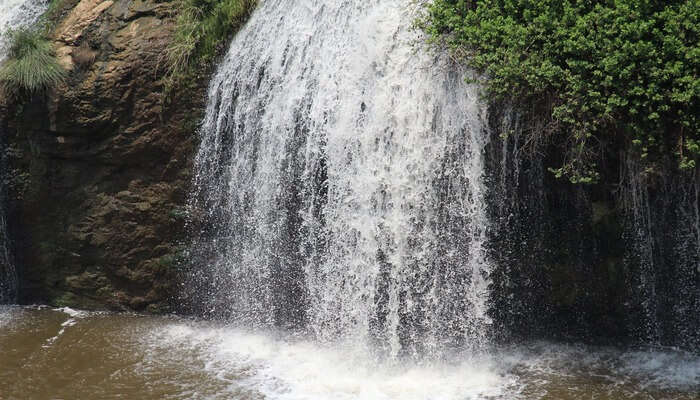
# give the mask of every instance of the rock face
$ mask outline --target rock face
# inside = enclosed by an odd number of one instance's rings
[[[65,6],[64,13],[53,34],[60,63],[71,72],[67,82],[49,93],[35,96],[24,106],[7,105],[5,112],[15,116],[4,123],[9,133],[11,175],[10,190],[12,195],[10,228],[15,238],[16,258],[19,267],[21,302],[40,302],[81,307],[163,311],[168,309],[172,290],[177,285],[176,266],[184,233],[183,208],[188,191],[196,125],[204,100],[206,79],[189,87],[187,96],[173,96],[177,101],[167,102],[162,93],[163,55],[174,29],[173,3],[146,0],[79,0]]]

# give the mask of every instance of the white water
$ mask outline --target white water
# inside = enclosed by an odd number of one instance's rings
[[[206,117],[201,130],[201,146],[196,159],[196,192],[193,205],[214,234],[204,254],[218,254],[211,264],[210,302],[212,311],[228,310],[236,320],[250,326],[288,325],[305,326],[322,342],[352,343],[357,348],[374,347],[391,359],[483,347],[489,320],[486,311],[489,266],[483,250],[486,226],[482,153],[486,142],[485,111],[478,101],[478,88],[464,83],[465,72],[434,57],[422,46],[422,38],[410,29],[419,8],[413,0],[294,1],[264,0],[243,31],[237,35],[211,84]]]
[[[375,364],[370,354],[365,354],[335,346],[321,346],[317,342],[286,340],[260,333],[252,333],[224,327],[198,327],[186,324],[173,324],[156,331],[146,342],[149,351],[160,346],[188,348],[196,348],[199,356],[204,358],[207,372],[213,375],[228,372],[236,375],[234,388],[243,388],[262,394],[266,398],[284,400],[312,399],[317,400],[349,400],[353,399],[382,400],[400,399],[404,400],[504,398],[508,393],[514,393],[517,388],[516,378],[505,373],[495,360],[486,356],[477,356],[465,359],[453,365],[407,364],[390,367]]]
[[[36,23],[41,15],[47,9],[48,1],[40,0],[0,0],[0,63],[4,60],[7,55],[8,45],[9,45],[7,31],[13,29],[30,26]]]
[[[467,357],[453,363],[406,363],[389,367],[376,364],[371,356],[335,346],[322,346],[317,343],[248,332],[228,327],[204,326],[187,323],[171,323],[154,330],[142,343],[146,352],[155,355],[173,349],[195,349],[194,357],[202,361],[206,374],[228,383],[227,393],[251,393],[246,398],[265,398],[279,400],[394,400],[559,399],[580,399],[607,398],[613,399],[692,398],[695,390],[700,388],[700,357],[688,353],[655,350],[622,351],[611,348],[563,345],[543,342],[503,349],[494,348],[491,352]]]
[[[17,278],[8,243],[5,210],[5,204],[4,171],[5,167],[4,152],[4,134],[0,125],[0,304],[14,300],[17,282]],[[35,23],[46,8],[47,3],[40,0],[0,0],[0,64],[4,61],[7,55],[9,37],[8,30],[28,26]],[[2,116],[0,114],[0,123]]]

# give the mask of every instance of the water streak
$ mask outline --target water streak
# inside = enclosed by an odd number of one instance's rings
[[[633,155],[623,159],[622,206],[626,216],[624,238],[626,242],[625,267],[628,274],[628,289],[632,296],[631,306],[633,321],[633,330],[638,339],[645,343],[678,346],[697,350],[700,345],[700,316],[697,311],[700,307],[700,215],[698,211],[700,175],[697,171],[677,171],[672,167],[667,167],[663,177],[652,183]]]
[[[611,164],[604,168],[608,182],[612,171],[620,176],[614,193],[585,185],[572,185],[546,171],[558,149],[543,144],[535,152],[522,125],[526,123],[522,116],[505,107],[498,114],[491,109],[492,137],[507,136],[505,140],[493,139],[487,150],[487,166],[488,198],[491,226],[488,244],[490,259],[493,265],[490,309],[496,332],[529,337],[577,337],[587,340],[625,340],[637,344],[675,346],[697,351],[700,347],[700,226],[699,198],[700,176],[697,171],[679,171],[675,161],[668,160],[657,167],[660,174],[649,174],[637,154],[622,154],[616,170]]]
[[[15,299],[16,295],[17,281],[17,275],[11,255],[7,227],[5,204],[6,204],[5,173],[6,169],[5,150],[5,135],[0,125],[0,304],[4,304],[10,302]]]

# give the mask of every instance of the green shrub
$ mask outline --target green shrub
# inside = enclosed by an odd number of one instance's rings
[[[10,93],[25,92],[34,93],[54,86],[64,81],[66,72],[58,63],[54,55],[50,42],[39,32],[29,29],[8,32],[12,37],[7,59],[0,69],[0,81],[5,89]]]
[[[598,177],[597,160],[607,149],[621,147],[636,152],[650,169],[661,159],[674,155],[682,168],[693,168],[700,153],[700,78],[697,73],[700,62],[700,0],[473,0],[435,0],[427,9],[426,17],[419,21],[435,43],[446,46],[461,60],[488,78],[485,83],[487,97],[495,103],[514,103],[528,126],[528,143],[554,143],[564,148],[562,164],[550,169],[559,177],[566,177],[573,182],[594,183]]]
[[[257,0],[178,0],[176,27],[173,39],[166,52],[168,70],[168,74],[166,86],[171,87],[188,77],[196,68],[209,65],[222,50],[222,46],[245,22],[257,4]]]

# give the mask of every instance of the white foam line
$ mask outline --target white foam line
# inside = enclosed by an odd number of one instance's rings
[[[41,346],[44,348],[48,348],[55,343],[57,339],[65,333],[67,328],[75,325],[78,321],[78,320],[86,317],[90,315],[90,313],[86,311],[76,310],[69,307],[54,308],[53,311],[61,312],[66,314],[70,317],[60,325],[60,328],[56,335],[46,340],[45,344]]]

